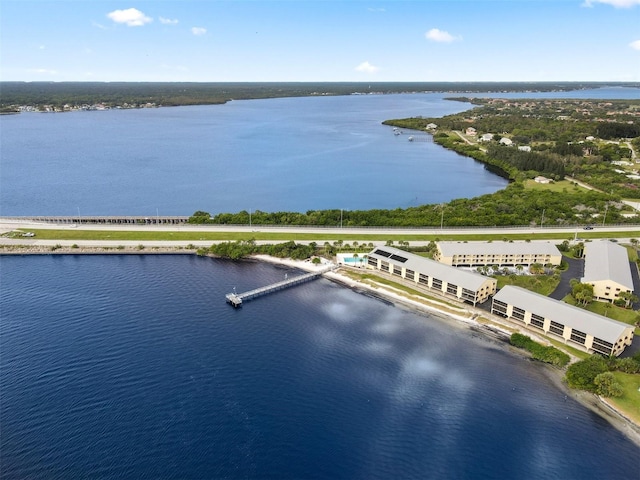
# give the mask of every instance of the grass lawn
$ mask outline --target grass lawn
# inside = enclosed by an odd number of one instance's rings
[[[429,295],[424,292],[416,290],[407,285],[401,284],[381,276],[369,273],[361,273],[350,270],[343,270],[342,273],[351,278],[362,281],[366,283],[384,285],[403,292],[411,296],[421,297],[427,304],[430,301],[437,303],[440,310],[459,315],[464,313],[461,309],[462,307],[454,305],[439,297]],[[450,308],[451,309],[442,308],[442,304]]]
[[[171,241],[225,241],[248,240],[283,242],[292,240],[297,241],[344,241],[372,242],[377,241],[418,241],[423,242],[443,240],[454,241],[458,240],[463,241],[491,241],[544,239],[561,241],[568,239],[573,239],[573,235],[548,230],[521,234],[460,234],[444,235],[439,233],[408,235],[395,235],[390,233],[372,234],[298,233],[292,231],[274,232],[220,232],[200,231],[196,229],[192,231],[131,231],[66,229],[62,230],[54,229],[28,229],[35,234],[35,239],[60,240],[88,240]],[[609,238],[612,234],[608,232],[599,232],[595,230],[581,233],[580,238]],[[640,237],[640,231],[624,232],[625,237]]]
[[[622,385],[624,393],[622,397],[608,399],[628,416],[636,422],[640,423],[640,374],[629,374],[621,372],[612,372],[617,382],[618,382]]]
[[[498,290],[502,288],[506,285],[512,285],[521,287],[539,294],[547,296],[555,290],[560,281],[559,276],[551,275],[509,275],[505,276],[502,275],[493,277],[497,279],[497,286]]]
[[[631,309],[627,309],[603,302],[593,301],[586,308],[586,310],[633,326],[638,320],[639,312]],[[575,305],[575,301],[571,295],[568,295],[562,300],[572,305]],[[640,328],[636,328],[634,334],[636,335],[640,335]]]

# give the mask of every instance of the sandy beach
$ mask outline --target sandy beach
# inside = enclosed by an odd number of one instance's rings
[[[511,346],[508,341],[511,334],[520,330],[502,319],[494,316],[483,310],[464,304],[454,305],[444,299],[418,297],[371,280],[365,281],[356,280],[348,275],[348,271],[362,272],[362,268],[341,266],[335,270],[322,274],[325,278],[357,291],[364,291],[399,306],[430,315],[448,323],[451,327],[472,329],[498,342],[515,355],[528,356],[526,352]],[[636,444],[640,447],[640,424],[627,417],[606,399],[585,391],[572,390],[563,382],[564,371],[539,362],[538,367],[543,368],[549,380],[567,395],[574,398],[586,407],[604,418]],[[78,255],[103,254],[195,254],[195,250],[175,245],[137,246],[129,245],[123,248],[91,246],[86,245],[74,247],[65,245],[52,250],[50,246],[21,245],[17,244],[0,246],[0,255],[69,254]],[[324,270],[330,263],[315,264],[308,260],[301,261],[289,259],[282,259],[265,255],[253,255],[251,259],[290,267],[309,272]],[[543,344],[548,344],[547,340],[530,332],[521,332]]]
[[[529,356],[525,351],[511,347],[508,341],[511,334],[518,329],[498,318],[491,316],[488,323],[479,321],[490,316],[487,312],[476,309],[469,305],[461,305],[457,311],[453,311],[449,303],[433,301],[425,302],[410,298],[399,291],[394,291],[386,285],[367,283],[355,280],[344,272],[348,269],[361,270],[357,268],[343,266],[336,270],[323,274],[326,278],[356,290],[365,290],[397,305],[406,307],[415,311],[427,313],[448,322],[452,326],[462,328],[470,328],[491,338],[499,340],[509,351],[516,355]],[[546,375],[553,384],[567,395],[574,398],[583,405],[604,418],[636,444],[640,447],[640,425],[626,416],[605,398],[588,392],[570,389],[564,382],[564,370],[541,363],[535,364],[543,369]],[[306,271],[315,271],[325,268],[326,265],[315,265],[308,261],[296,261],[289,259],[281,259],[263,255],[258,255],[253,257],[261,261],[284,265]],[[530,331],[522,332],[537,341],[544,344],[548,343],[544,338],[535,336]]]

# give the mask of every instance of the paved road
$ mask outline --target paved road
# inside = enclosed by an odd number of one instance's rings
[[[278,233],[305,233],[335,235],[341,234],[358,235],[428,235],[441,234],[445,235],[464,234],[470,235],[483,234],[499,235],[504,234],[519,234],[542,235],[552,233],[564,233],[578,237],[586,231],[581,227],[558,228],[554,227],[475,227],[441,228],[436,227],[414,228],[372,227],[323,227],[303,226],[299,227],[291,226],[209,225],[89,225],[74,226],[67,224],[60,224],[36,223],[0,218],[0,230],[25,229],[69,229],[119,231],[165,231],[182,232],[186,231],[197,232],[240,232],[248,233],[255,232]],[[596,231],[611,232],[614,238],[625,237],[624,232],[636,232],[640,230],[640,224],[629,226],[616,226],[596,227]]]
[[[569,266],[567,270],[561,273],[561,277],[560,282],[554,291],[548,297],[558,300],[561,300],[571,292],[570,280],[574,278],[581,279],[584,274],[584,259],[574,259],[563,257],[563,260],[567,262]]]

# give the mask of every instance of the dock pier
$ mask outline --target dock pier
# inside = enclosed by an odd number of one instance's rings
[[[322,276],[323,274],[338,267],[333,265],[331,266],[316,272],[312,272],[291,278],[262,287],[239,294],[233,293],[226,294],[226,301],[235,308],[242,307],[243,301],[252,299],[264,295],[314,280]]]

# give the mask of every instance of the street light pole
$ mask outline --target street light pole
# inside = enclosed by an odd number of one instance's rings
[[[341,209],[340,212],[340,228],[342,228],[343,222],[343,209]]]
[[[543,209],[541,219],[541,223],[540,227],[542,228],[543,227],[544,219],[545,209]]]

